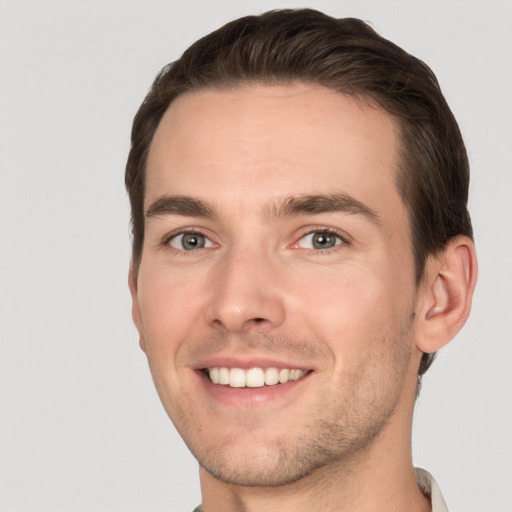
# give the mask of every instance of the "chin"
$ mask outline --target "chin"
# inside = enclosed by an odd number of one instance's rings
[[[317,423],[314,427],[310,425],[307,434],[295,439],[289,435],[282,439],[264,443],[255,439],[242,441],[239,437],[234,441],[198,450],[191,449],[201,467],[218,480],[229,484],[241,486],[275,487],[290,484],[311,475],[321,468],[335,464],[350,464],[354,457],[370,449],[387,420],[383,418],[381,422],[355,436],[339,425],[327,422]]]
[[[299,460],[282,450],[277,453],[268,453],[268,450],[264,450],[265,454],[245,451],[244,455],[225,457],[212,454],[199,460],[200,465],[214,477],[218,480],[232,485],[254,487],[275,487],[290,484],[303,478],[319,467],[324,465],[326,461],[316,461],[316,465],[312,460]]]

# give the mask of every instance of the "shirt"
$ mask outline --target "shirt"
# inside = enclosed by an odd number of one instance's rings
[[[415,468],[416,479],[423,494],[430,498],[432,506],[432,512],[448,512],[448,509],[439,487],[432,475],[425,470],[420,468]]]
[[[432,512],[448,512],[448,509],[438,485],[432,475],[425,470],[420,468],[415,468],[416,478],[418,484],[422,493],[429,498],[430,498],[432,507]],[[201,506],[197,506],[193,512],[202,512]]]

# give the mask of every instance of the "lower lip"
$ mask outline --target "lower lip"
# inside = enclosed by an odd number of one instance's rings
[[[241,388],[235,388],[225,385],[213,384],[203,371],[196,371],[199,377],[202,385],[206,392],[216,400],[225,404],[239,406],[252,406],[261,404],[275,400],[291,393],[302,385],[310,376],[312,372],[309,372],[298,380],[288,382],[283,384],[279,384],[254,388],[247,387]]]

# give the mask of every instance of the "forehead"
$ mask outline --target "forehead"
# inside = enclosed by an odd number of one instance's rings
[[[192,195],[224,204],[231,198],[242,197],[245,205],[267,200],[272,195],[322,194],[336,192],[349,193],[360,199],[372,202],[374,207],[398,198],[394,183],[398,162],[399,131],[393,117],[368,103],[317,85],[297,83],[277,86],[254,85],[224,90],[204,90],[182,95],[170,105],[155,134],[148,157],[145,205],[164,194]]]

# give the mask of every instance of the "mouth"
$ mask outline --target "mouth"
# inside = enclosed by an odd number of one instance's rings
[[[212,384],[234,388],[259,388],[271,386],[276,386],[299,380],[305,377],[311,371],[293,368],[287,368],[267,367],[269,368],[256,367],[245,369],[234,367],[218,367],[205,368],[203,371]]]

